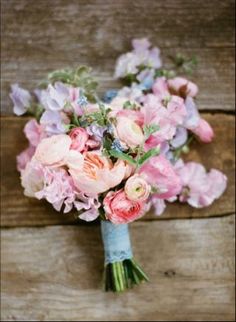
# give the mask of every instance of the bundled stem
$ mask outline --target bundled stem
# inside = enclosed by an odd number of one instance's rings
[[[128,259],[119,262],[109,263],[105,265],[104,276],[104,287],[105,291],[121,292],[127,289],[131,288],[135,285],[137,285],[144,281],[148,281],[149,280],[147,276],[136,262],[132,259]]]

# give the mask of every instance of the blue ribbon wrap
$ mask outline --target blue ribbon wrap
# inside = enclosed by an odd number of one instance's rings
[[[128,224],[123,224],[115,225],[109,221],[101,220],[101,226],[102,238],[104,246],[105,258],[105,264],[123,261],[123,260],[127,259],[131,259],[133,257],[130,240],[128,228]]]

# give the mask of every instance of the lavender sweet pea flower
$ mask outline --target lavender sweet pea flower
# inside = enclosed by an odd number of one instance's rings
[[[67,100],[68,100],[69,96],[69,89],[67,86],[60,82],[57,82],[53,85],[49,84],[47,90],[47,95],[46,99],[47,109],[51,110],[52,111],[59,111],[63,109]]]
[[[177,148],[181,146],[186,142],[188,137],[188,133],[186,129],[182,127],[178,127],[176,130],[176,133],[174,137],[170,142],[171,146],[175,148]]]
[[[102,127],[95,124],[92,124],[86,128],[88,134],[95,139],[95,140],[100,141],[102,140],[104,133],[107,129],[107,127]]]
[[[188,129],[193,129],[197,127],[200,121],[200,116],[196,105],[192,97],[188,96],[185,100],[185,105],[187,114],[185,118],[184,123],[183,125]]]
[[[27,110],[30,106],[31,97],[30,93],[26,90],[22,88],[20,88],[18,84],[14,84],[10,86],[12,91],[9,96],[13,102],[14,106],[13,110],[16,115],[23,115]]]
[[[42,115],[39,123],[45,126],[45,132],[46,132],[50,135],[65,133],[66,132],[66,128],[61,116],[59,112],[55,111],[46,110]]]

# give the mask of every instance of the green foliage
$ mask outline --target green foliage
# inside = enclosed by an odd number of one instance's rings
[[[118,159],[120,159],[129,163],[132,165],[136,166],[136,161],[129,155],[123,152],[115,150],[116,149],[110,149],[109,152],[110,156],[114,157]]]
[[[160,148],[158,147],[154,148],[153,148],[148,151],[141,156],[138,160],[138,162],[137,162],[139,167],[141,166],[151,158],[159,154],[160,152]]]
[[[198,64],[197,59],[195,56],[189,57],[187,57],[180,53],[178,53],[174,56],[170,56],[170,58],[177,68],[188,74],[191,74]]]
[[[98,83],[95,81],[91,75],[91,68],[90,68],[86,66],[79,66],[78,68],[74,69],[66,68],[68,69],[57,70],[50,73],[48,75],[46,80],[40,83],[41,88],[42,87],[46,87],[49,83],[55,84],[54,83],[59,81],[60,82],[71,85],[71,86],[83,88],[85,96],[92,102],[96,102],[96,96],[95,91],[97,87]]]
[[[143,129],[144,130],[144,134],[146,139],[151,135],[156,132],[160,129],[159,125],[155,124],[151,124],[149,125],[145,125]]]

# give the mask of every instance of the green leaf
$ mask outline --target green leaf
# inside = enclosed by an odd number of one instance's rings
[[[149,125],[145,125],[143,131],[144,129],[144,134],[147,139],[151,134],[152,134],[159,130],[160,129],[159,125],[155,124],[151,124]]]
[[[126,161],[131,164],[135,166],[136,165],[136,161],[130,156],[129,155],[124,153],[120,151],[114,150],[116,149],[111,149],[109,152],[110,155],[118,159],[120,159]]]
[[[153,157],[159,154],[160,152],[160,148],[158,147],[151,149],[148,151],[141,157],[140,158],[138,161],[138,166],[140,167],[142,165],[152,157]]]

